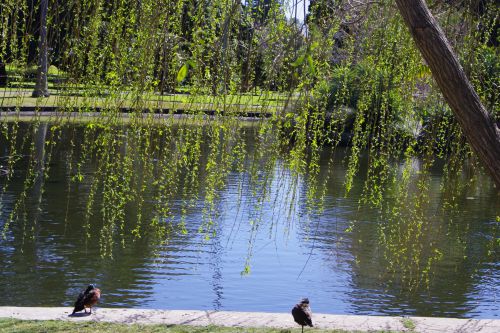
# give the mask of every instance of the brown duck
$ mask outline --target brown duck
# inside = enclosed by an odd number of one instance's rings
[[[302,326],[302,331],[303,333],[304,326],[308,326],[313,327],[312,320],[312,314],[311,310],[309,306],[309,300],[308,298],[304,298],[299,302],[301,303],[296,304],[292,310],[292,314],[295,322],[300,325]]]
[[[89,308],[90,310],[90,314],[92,313],[91,308],[99,301],[101,293],[100,289],[96,288],[93,284],[90,284],[85,291],[81,292],[78,297],[74,305],[74,309],[72,314],[79,311],[83,310],[87,313],[86,309]]]

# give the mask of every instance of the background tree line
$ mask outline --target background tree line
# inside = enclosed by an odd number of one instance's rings
[[[139,72],[152,74],[148,77],[160,92],[174,92],[178,85],[176,78],[180,67],[189,63],[188,79],[185,83],[195,82],[198,86],[213,87],[225,82],[240,92],[254,89],[291,90],[297,86],[292,74],[295,67],[300,75],[302,66],[291,66],[315,43],[319,43],[325,52],[311,53],[314,63],[327,62],[331,70],[350,56],[352,68],[363,64],[364,59],[375,55],[392,42],[382,31],[397,11],[392,2],[321,0],[310,1],[305,22],[294,22],[293,12],[286,14],[287,1],[269,0],[235,1],[201,1],[197,0],[161,1],[43,0],[28,0],[22,1],[6,0],[0,7],[1,32],[0,51],[0,63],[13,63],[22,68],[36,65],[39,53],[41,5],[46,2],[48,7],[47,22],[49,64],[65,71],[72,80],[80,81],[90,76],[99,81],[116,83],[113,78],[119,76],[122,85],[144,77]],[[432,1],[429,5],[439,18],[455,49],[460,51],[466,68],[476,85],[489,109],[498,108],[498,97],[493,88],[498,86],[498,42],[499,19],[495,0],[473,0],[469,1]],[[314,73],[318,76],[333,74],[323,71]],[[148,57],[147,64],[140,61],[144,55]],[[377,38],[371,42],[366,39]]]

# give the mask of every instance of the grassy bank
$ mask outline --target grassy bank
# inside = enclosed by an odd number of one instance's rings
[[[24,332],[22,333],[59,332],[65,332],[94,333],[98,332],[107,333],[114,333],[118,332],[133,333],[137,332],[144,333],[161,333],[165,332],[172,333],[202,333],[206,332],[225,333],[234,333],[243,332],[248,333],[252,332],[259,333],[297,333],[301,331],[299,326],[295,329],[250,328],[207,326],[191,326],[169,325],[142,325],[132,324],[134,325],[84,321],[86,322],[54,321],[27,321],[12,319],[0,319],[0,332],[5,333]],[[353,333],[357,331],[326,330],[306,328],[304,332],[321,333]],[[381,333],[386,331],[376,331]]]
[[[185,96],[181,95],[165,96],[144,96],[139,100],[128,96],[108,97],[88,97],[72,95],[65,96],[54,94],[47,98],[33,98],[27,92],[20,94],[5,92],[0,89],[0,107],[8,107],[14,109],[17,107],[54,107],[63,109],[68,107],[86,109],[90,110],[94,108],[104,108],[111,109],[115,108],[142,109],[161,109],[167,112],[172,111],[179,111],[187,113],[196,113],[197,111],[210,110],[239,113],[241,112],[266,113],[271,113],[276,111],[284,102],[280,104],[274,101],[270,102],[264,99],[259,102],[257,101],[253,102],[248,99],[237,96],[225,99],[222,97],[196,96],[189,99]]]
[[[139,111],[144,112],[152,111],[163,114],[174,113],[189,114],[210,113],[254,117],[269,116],[284,109],[293,110],[298,100],[298,96],[292,93],[260,90],[244,93],[233,92],[226,95],[213,95],[209,91],[196,89],[191,87],[180,87],[173,93],[161,94],[157,91],[147,91],[139,92],[136,87],[100,85],[69,84],[65,73],[58,70],[53,65],[49,71],[48,85],[51,96],[44,98],[35,98],[31,96],[34,85],[35,68],[17,68],[11,65],[6,65],[9,79],[9,86],[0,88],[0,109],[13,111],[17,108],[29,108],[40,109],[55,108],[61,111],[69,111],[88,112],[96,109],[111,110],[119,110],[123,112]],[[26,79],[27,74],[32,79]]]

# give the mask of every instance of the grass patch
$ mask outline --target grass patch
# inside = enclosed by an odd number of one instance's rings
[[[51,65],[48,70],[48,87],[51,95],[47,98],[35,98],[31,97],[35,85],[36,71],[36,66],[19,67],[12,64],[7,64],[8,86],[0,89],[0,107],[52,107],[63,108],[67,106],[81,108],[123,108],[132,109],[136,107],[177,111],[184,112],[196,112],[201,110],[220,111],[236,113],[271,114],[297,102],[297,95],[286,92],[281,92],[258,90],[248,93],[237,93],[225,95],[212,95],[205,91],[198,91],[191,87],[178,87],[175,93],[165,94],[150,91],[137,94],[137,87],[125,86],[113,86],[102,84],[98,86],[93,86],[69,82],[66,73]]]
[[[94,322],[89,321],[83,322],[57,321],[28,321],[13,319],[0,319],[0,332],[4,333],[23,332],[23,333],[60,332],[95,333],[97,332],[108,333],[124,332],[127,333],[133,333],[137,332],[144,333],[161,333],[165,332],[172,333],[203,333],[207,332],[224,333],[254,333],[296,333],[301,332],[301,328],[291,329],[257,328],[223,327],[215,326],[192,326],[170,325],[144,325],[132,324],[134,325],[112,323]],[[306,328],[303,332],[326,333],[354,333],[358,331],[327,330]],[[386,331],[376,331],[382,333]]]
[[[263,96],[243,95],[213,96],[203,95],[174,94],[170,95],[146,94],[138,96],[126,91],[119,94],[115,93],[108,94],[104,90],[101,95],[85,96],[84,91],[77,92],[73,91],[66,92],[50,90],[51,94],[49,98],[35,98],[31,97],[32,90],[28,89],[0,88],[0,107],[54,107],[63,108],[67,106],[85,108],[91,108],[95,107],[102,108],[145,108],[169,110],[179,110],[185,112],[196,112],[200,110],[211,110],[237,113],[241,112],[264,113],[273,113],[283,108],[287,103],[288,96],[277,94]]]
[[[403,325],[406,329],[410,330],[410,332],[414,332],[412,331],[415,330],[416,326],[415,322],[412,320],[408,318],[402,318],[401,321]]]
[[[111,86],[103,84],[92,86],[80,83],[69,82],[65,72],[52,65],[48,69],[48,86],[51,97],[38,99],[30,97],[35,85],[37,70],[36,65],[26,66],[17,66],[13,64],[6,64],[8,86],[0,89],[0,106],[35,106],[39,105],[63,107],[67,105],[78,106],[87,106],[89,102],[94,102],[94,106],[101,107],[107,105],[130,107],[138,97],[133,91],[138,87],[125,86]],[[263,108],[281,108],[291,100],[295,102],[296,96],[287,92],[281,92],[262,90],[256,90],[252,92],[213,96],[205,91],[199,91],[189,86],[181,86],[176,89],[176,93],[162,95],[157,92],[146,92],[139,97],[149,107],[192,109],[207,108],[226,108],[238,109],[245,108],[257,112]]]

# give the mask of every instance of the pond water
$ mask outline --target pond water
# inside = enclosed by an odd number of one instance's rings
[[[125,235],[123,247],[118,236],[113,246],[113,258],[101,256],[100,209],[96,204],[90,223],[86,214],[92,178],[98,171],[99,160],[91,158],[82,169],[85,176],[75,184],[73,171],[81,152],[85,126],[63,129],[51,152],[48,175],[40,187],[37,182],[26,191],[26,199],[20,203],[30,158],[30,145],[21,143],[23,137],[39,135],[29,126],[21,124],[17,133],[19,160],[10,180],[4,173],[1,177],[0,228],[5,227],[10,214],[22,205],[20,217],[11,222],[0,245],[0,306],[71,306],[80,290],[93,282],[104,292],[99,306],[108,307],[288,312],[298,299],[308,296],[314,312],[338,314],[405,315],[477,318],[500,318],[500,265],[496,216],[500,214],[499,197],[488,178],[481,175],[453,201],[456,205],[445,208],[447,192],[441,189],[442,170],[435,166],[429,174],[429,204],[419,212],[425,225],[415,247],[409,246],[391,268],[386,250],[393,244],[383,237],[386,223],[383,211],[360,203],[363,186],[363,176],[355,178],[353,190],[345,196],[346,150],[338,147],[333,155],[327,148],[321,156],[318,178],[325,188],[321,207],[315,209],[307,204],[310,183],[306,176],[295,175],[279,156],[267,172],[256,170],[259,177],[270,179],[260,200],[248,172],[230,171],[218,191],[210,238],[198,230],[206,224],[206,189],[202,177],[194,194],[169,200],[173,222],[185,221],[185,231],[172,233],[168,243],[159,244],[147,236],[133,240]],[[245,165],[256,155],[255,130],[245,130],[244,139],[246,144]],[[155,199],[149,188],[150,181],[146,176],[143,211],[152,212]],[[11,143],[3,137],[0,143],[1,165],[5,169]],[[425,273],[418,257],[429,257],[428,249],[440,254]],[[125,226],[136,218],[136,204],[128,203],[124,211]],[[204,171],[210,145],[202,143],[200,160]],[[360,167],[360,175],[367,173],[365,160]],[[104,200],[99,189],[96,194],[96,203]],[[134,168],[135,175],[142,175],[141,168]],[[250,271],[243,275],[248,260]],[[186,198],[190,198],[189,208],[185,208]],[[386,200],[397,200],[388,195]]]

